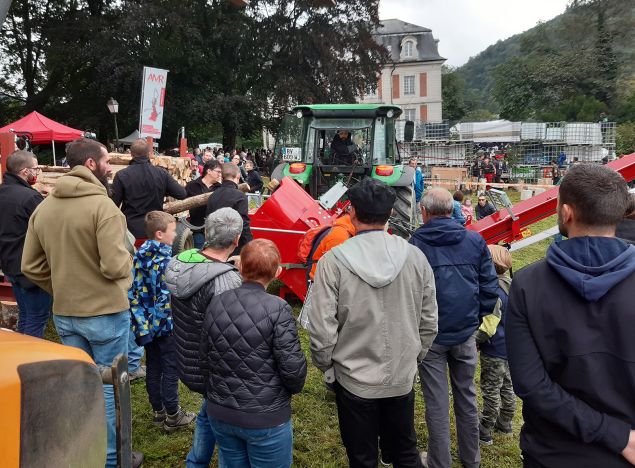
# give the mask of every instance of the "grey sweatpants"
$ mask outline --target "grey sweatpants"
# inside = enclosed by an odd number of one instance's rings
[[[466,342],[452,346],[444,346],[433,343],[419,369],[421,384],[425,405],[425,417],[429,434],[428,447],[428,468],[450,468],[452,464],[450,444],[449,395],[447,372],[449,367],[454,403],[459,455],[463,468],[474,468],[480,466],[479,435],[479,421],[474,378],[477,361],[476,339],[472,336]]]

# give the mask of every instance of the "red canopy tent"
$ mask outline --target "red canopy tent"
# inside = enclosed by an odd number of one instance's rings
[[[66,142],[74,140],[83,136],[84,132],[61,124],[50,119],[35,111],[34,111],[24,117],[3,127],[0,127],[0,133],[11,131],[17,133],[27,133],[31,135],[31,144],[42,144],[58,142]],[[55,160],[55,154],[53,156]]]

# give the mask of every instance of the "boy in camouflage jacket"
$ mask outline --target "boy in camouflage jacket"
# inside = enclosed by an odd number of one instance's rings
[[[498,278],[499,285],[498,290],[499,300],[493,315],[501,317],[494,334],[488,340],[484,329],[488,326],[485,319],[477,336],[477,341],[481,341],[480,346],[480,359],[481,373],[480,382],[483,399],[483,407],[479,430],[479,438],[482,445],[493,445],[492,430],[508,435],[512,434],[512,423],[515,411],[516,399],[513,389],[507,358],[504,329],[506,306],[511,280],[507,273],[511,268],[512,264],[511,255],[507,249],[498,245],[488,245],[492,256]]]

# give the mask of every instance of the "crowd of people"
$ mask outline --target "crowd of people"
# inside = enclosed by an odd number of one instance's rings
[[[487,183],[500,183],[504,174],[508,173],[509,169],[507,164],[505,152],[496,154],[493,152],[491,156],[482,150],[477,151],[477,157],[471,167],[470,170],[472,177],[480,179],[485,179]]]
[[[465,468],[481,466],[480,446],[494,443],[493,433],[512,434],[516,395],[522,399],[524,424],[519,434],[524,467],[625,467],[635,463],[635,351],[629,290],[635,286],[635,246],[615,235],[630,236],[635,203],[623,178],[607,166],[582,164],[572,167],[560,183],[557,225],[568,239],[551,244],[544,258],[511,276],[512,258],[506,247],[486,244],[483,238],[452,218],[465,212],[461,194],[434,187],[420,192],[421,225],[408,241],[385,230],[396,199],[395,189],[368,177],[349,189],[350,211],[318,241],[319,255],[309,272],[311,305],[302,326],[309,330],[311,362],[323,373],[326,387],[334,392],[341,437],[351,467],[376,467],[379,462],[401,467],[451,467],[450,401],[453,405],[459,461]],[[133,164],[116,174],[110,194],[107,181],[110,170],[106,148],[93,140],[74,140],[66,149],[70,171],[60,177],[52,194],[44,199],[30,186],[37,174],[37,158],[22,150],[8,156],[6,178],[0,188],[0,263],[15,292],[20,310],[18,331],[41,337],[52,307],[54,323],[62,343],[84,349],[100,367],[109,367],[116,355],[146,352],[146,390],[152,410],[147,419],[169,433],[194,423],[194,438],[185,462],[188,467],[208,466],[216,449],[221,467],[291,466],[293,459],[292,396],[303,390],[308,368],[290,305],[266,289],[281,270],[281,255],[273,242],[250,235],[246,195],[237,188],[243,175],[238,164],[203,156],[201,177],[184,189],[147,161],[148,146],[142,139],[132,145]],[[176,233],[175,219],[161,210],[165,195],[181,198],[214,190],[206,206],[193,215],[201,226],[197,247],[171,256]],[[116,466],[115,415],[112,385],[104,385],[108,441],[106,466]],[[428,451],[419,453],[415,428],[415,381],[418,374],[424,403]],[[197,415],[179,405],[178,380],[204,397]],[[479,413],[475,381],[479,351],[482,409]],[[139,466],[142,457],[135,452],[132,464]]]
[[[203,149],[199,148],[193,149],[192,153],[188,153],[188,157],[190,157],[198,164],[198,173],[194,174],[194,178],[204,175],[203,166],[209,160],[214,159],[221,164],[230,162],[241,167],[241,178],[245,178],[244,182],[246,182],[249,169],[245,166],[250,162],[253,168],[258,167],[262,173],[269,176],[273,171],[273,167],[275,163],[273,151],[265,149],[258,149],[254,151],[248,150],[243,150],[215,148],[208,147]]]

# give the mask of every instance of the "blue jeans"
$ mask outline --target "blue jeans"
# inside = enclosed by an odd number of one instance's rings
[[[53,315],[56,328],[63,344],[81,349],[88,353],[98,366],[105,366],[110,367],[115,357],[119,354],[127,355],[130,324],[130,314],[128,310],[118,313],[89,317],[80,317]],[[113,467],[117,465],[116,440],[116,420],[113,385],[103,385],[107,426],[107,457],[106,466]]]
[[[219,453],[219,468],[279,468],[290,467],[292,463],[292,451],[293,441],[291,420],[277,427],[261,429],[247,429],[222,422],[214,418],[209,418],[217,441]]]
[[[27,289],[21,287],[12,278],[7,278],[11,284],[18,305],[19,311],[17,327],[17,332],[36,337],[42,338],[51,312],[51,296],[45,291],[38,287]]]
[[[193,235],[193,239],[194,247],[198,249],[202,249],[204,245],[205,241],[205,237],[204,233],[200,232],[194,232]]]
[[[204,398],[199,412],[196,419],[192,447],[186,458],[186,468],[207,468],[212,460],[216,439],[212,428],[210,419],[207,414],[207,400]]]
[[[143,356],[144,352],[144,348],[136,344],[134,332],[130,328],[129,332],[128,353],[128,372],[132,373],[137,371],[141,365],[141,360]]]

